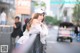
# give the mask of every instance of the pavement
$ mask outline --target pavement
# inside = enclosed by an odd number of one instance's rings
[[[80,53],[80,42],[74,41],[72,42],[74,43],[67,42],[69,41],[62,42],[58,42],[56,41],[58,30],[57,28],[50,28],[49,30],[49,34],[47,40],[47,48],[46,53]]]

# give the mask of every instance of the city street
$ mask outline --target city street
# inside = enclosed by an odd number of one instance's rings
[[[76,53],[80,53],[80,0],[0,0],[0,53]],[[48,35],[47,38],[46,42],[45,40],[47,34]],[[69,41],[64,41],[65,39],[69,39]],[[59,34],[60,37],[57,40],[57,38]],[[47,31],[47,27],[48,25],[48,29]],[[60,29],[58,28],[59,26],[60,28]],[[60,31],[57,30],[59,29]],[[48,33],[49,30],[49,35]],[[45,44],[46,43],[48,44]],[[46,49],[46,52],[45,51]]]
[[[45,52],[50,53],[80,53],[80,43],[75,41],[73,43],[65,42],[58,42],[56,41],[58,30],[56,29],[51,28],[50,30],[49,28],[49,35],[47,39],[47,51]]]

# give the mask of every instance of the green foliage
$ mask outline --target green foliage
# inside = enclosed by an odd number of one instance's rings
[[[45,18],[45,22],[48,24],[54,25],[58,25],[62,22],[60,20],[56,20],[58,19],[51,16],[46,16]]]
[[[34,1],[34,6],[38,6],[39,4],[38,3]]]
[[[34,1],[34,6],[39,6],[39,5],[43,7],[47,6],[46,5],[43,1],[39,4],[38,2]]]
[[[49,16],[46,16],[45,18],[45,22],[48,24],[52,24],[53,20],[53,17]]]
[[[45,7],[47,5],[43,2],[41,2],[41,6]]]
[[[78,22],[80,19],[80,4],[76,4],[74,8],[74,14],[73,12],[74,20],[74,21]],[[77,0],[77,2],[80,2],[80,1]]]

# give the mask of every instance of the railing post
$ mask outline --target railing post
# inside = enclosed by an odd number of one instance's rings
[[[42,44],[40,40],[40,34],[38,34],[35,40],[33,47],[34,52],[32,53],[42,53],[43,47],[42,49]]]
[[[39,33],[36,37],[36,38],[32,46],[31,47],[31,48],[28,53],[43,53],[42,43],[41,43],[40,39],[40,35]]]

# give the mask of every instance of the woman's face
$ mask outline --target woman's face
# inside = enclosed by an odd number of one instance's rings
[[[43,15],[39,15],[38,20],[41,21],[44,19]]]

